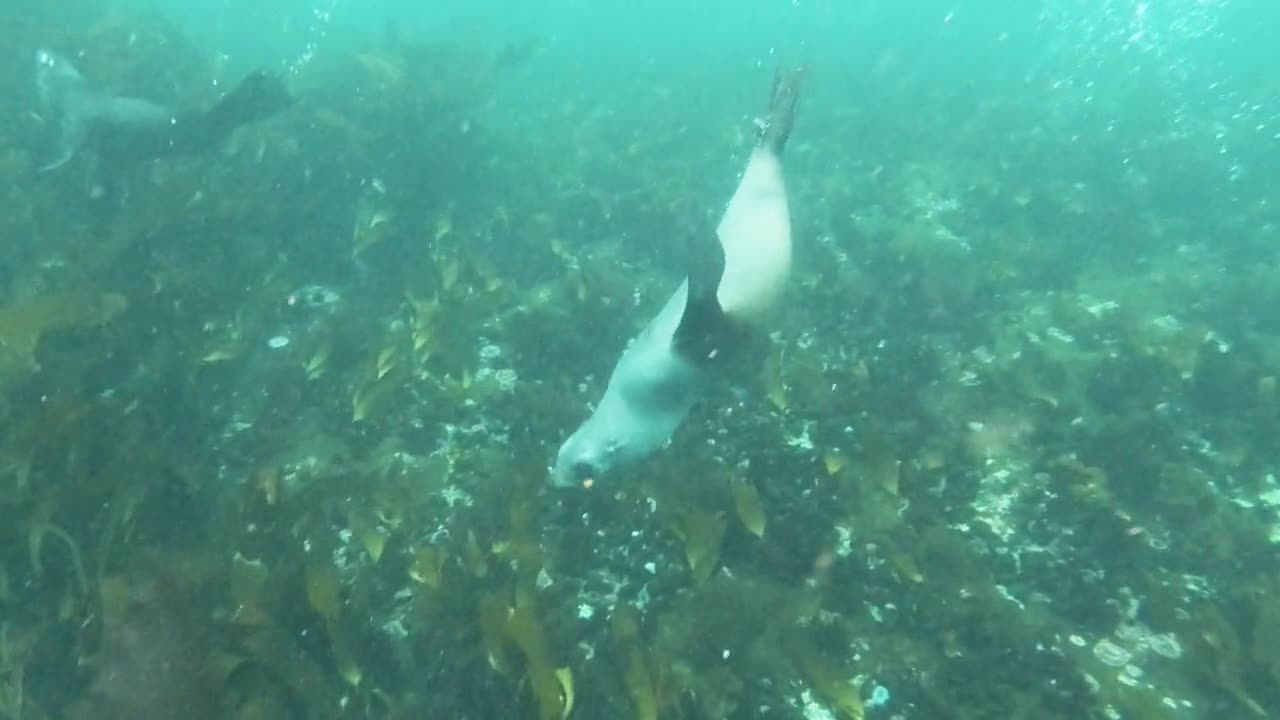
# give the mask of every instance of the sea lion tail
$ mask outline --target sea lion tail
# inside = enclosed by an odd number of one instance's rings
[[[802,67],[785,71],[781,66],[776,70],[768,111],[760,126],[759,143],[780,157],[789,137],[793,125],[795,108],[798,98],[800,85],[808,68]]]

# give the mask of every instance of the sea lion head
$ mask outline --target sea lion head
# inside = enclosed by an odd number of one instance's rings
[[[608,473],[625,454],[626,442],[604,431],[599,424],[588,422],[578,429],[561,447],[551,474],[551,483],[558,488],[581,487],[590,487],[601,477]]]
[[[38,49],[35,54],[35,67],[38,90],[43,94],[53,89],[53,84],[76,83],[83,82],[83,78],[73,64],[63,57],[45,49]]]
[[[83,115],[91,101],[92,94],[85,87],[85,80],[72,63],[65,58],[48,50],[40,49],[35,53],[35,72],[37,96],[40,102],[42,114],[46,114],[46,119],[55,122],[66,122],[64,115]]]

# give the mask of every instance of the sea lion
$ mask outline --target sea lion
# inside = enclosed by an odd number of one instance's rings
[[[594,413],[561,445],[550,477],[554,486],[589,485],[616,466],[642,459],[666,443],[725,359],[748,346],[744,341],[766,317],[782,295],[791,268],[791,238],[789,210],[780,157],[791,131],[801,72],[776,74],[767,116],[759,125],[759,139],[717,228],[717,242],[693,242],[688,275],[660,311],[623,352],[610,377],[605,393]]]
[[[261,72],[251,73],[211,108],[201,111],[174,110],[144,99],[114,96],[91,86],[73,64],[64,57],[43,49],[36,52],[36,89],[45,117],[56,127],[55,150],[52,158],[41,166],[42,173],[62,166],[83,148],[91,148],[113,166],[123,162],[136,162],[166,156],[190,154],[213,148],[239,126],[266,118],[289,106],[293,101],[279,77]]]

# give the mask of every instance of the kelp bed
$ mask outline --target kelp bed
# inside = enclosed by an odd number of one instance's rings
[[[553,493],[544,486],[550,453],[600,390],[613,357],[673,286],[686,237],[707,230],[750,134],[709,140],[685,124],[694,110],[722,120],[701,96],[663,90],[644,129],[580,121],[591,98],[570,97],[508,129],[466,121],[491,86],[517,70],[513,53],[384,42],[365,51],[321,56],[294,80],[300,103],[285,117],[243,131],[218,154],[134,168],[126,205],[100,208],[85,199],[98,171],[90,159],[31,182],[33,119],[8,115],[0,158],[8,183],[0,219],[11,259],[0,309],[3,512],[0,534],[0,718],[824,718],[1271,717],[1280,709],[1280,493],[1274,461],[1280,410],[1275,315],[1280,283],[1274,247],[1236,265],[1196,238],[1256,224],[1262,205],[1211,218],[1144,212],[1112,217],[1106,193],[972,156],[982,136],[949,134],[951,153],[906,163],[833,142],[820,108],[805,107],[788,160],[800,251],[796,278],[766,359],[708,399],[664,453],[591,491]],[[173,69],[147,90],[176,98],[214,72],[162,22],[116,17],[73,39],[97,82],[124,89],[139,81],[138,57]],[[1100,217],[1111,234],[1181,246],[1124,273],[1113,255],[1067,252],[1073,237],[1097,231]],[[1051,164],[1029,135],[1008,147]]]

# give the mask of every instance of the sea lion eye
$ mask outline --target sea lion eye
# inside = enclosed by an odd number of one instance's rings
[[[626,446],[626,444],[623,440],[615,439],[610,441],[605,449],[604,454],[612,462]]]

